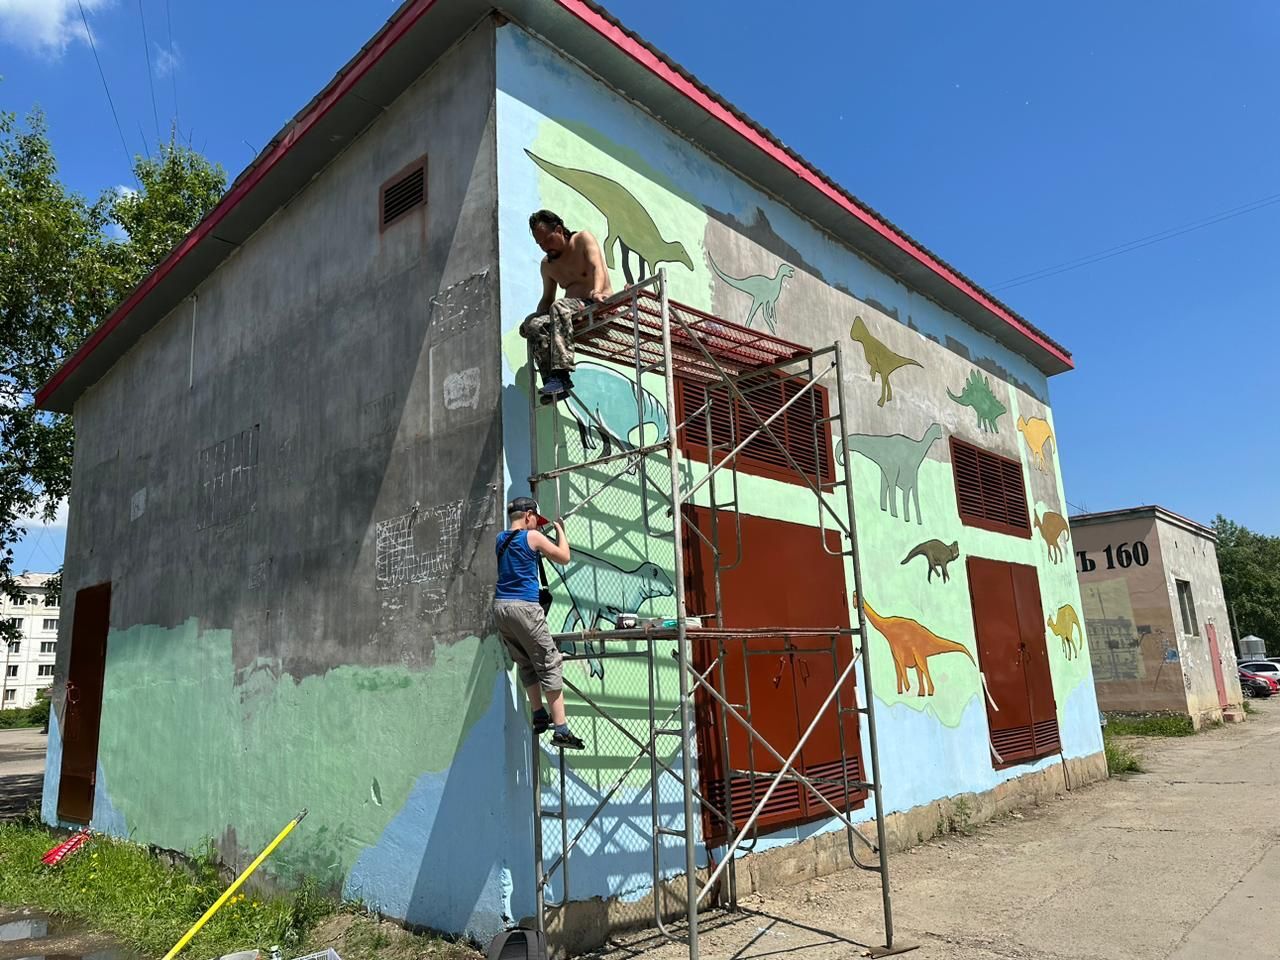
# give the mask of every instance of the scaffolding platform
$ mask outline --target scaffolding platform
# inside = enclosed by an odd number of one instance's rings
[[[532,764],[536,922],[545,931],[549,914],[571,904],[570,857],[626,785],[645,777],[650,823],[654,927],[666,937],[687,944],[690,960],[698,960],[698,914],[712,906],[737,909],[737,861],[769,830],[759,823],[780,789],[802,793],[807,808],[845,829],[851,863],[880,875],[885,941],[875,955],[895,953],[882,795],[865,619],[860,603],[842,622],[803,627],[779,624],[725,625],[742,619],[725,610],[720,580],[744,559],[739,474],[744,456],[767,456],[816,507],[816,546],[852,569],[854,596],[863,595],[849,467],[832,456],[831,436],[847,436],[839,343],[810,348],[669,300],[664,269],[581,313],[575,320],[575,353],[625,368],[634,378],[636,440],[602,420],[594,407],[571,392],[573,431],[559,404],[530,403],[531,489],[549,515],[587,512],[601,527],[633,521],[642,535],[646,560],[671,573],[673,615],[629,629],[599,629],[598,620],[552,634],[570,661],[590,661],[592,677],[608,663],[631,660],[647,688],[639,718],[617,719],[602,699],[566,673],[565,688],[625,753],[614,776],[579,807],[567,801],[572,760],[533,741]],[[800,736],[774,744],[762,733],[748,678],[755,662],[772,671],[779,658],[799,654],[829,661],[821,702]],[[820,737],[839,754],[818,773],[799,769],[802,750]],[[683,894],[672,900],[662,853],[683,852]],[[643,429],[655,420],[645,401],[661,384],[666,436],[646,438]],[[695,617],[690,615],[685,566],[692,562],[706,580]],[[611,511],[600,498],[623,485],[639,505],[639,517],[628,518],[633,499]],[[680,816],[660,810],[659,783],[679,787]],[[679,696],[659,695],[658,674],[675,666]],[[699,722],[706,765],[719,765],[705,783],[698,772]],[[558,832],[558,850],[548,857],[544,848],[544,821]],[[856,742],[865,732],[870,771],[863,772],[861,743],[848,741],[847,728]],[[854,814],[866,799],[873,803],[873,817]],[[706,868],[698,867],[697,846],[707,844]],[[668,923],[676,915],[686,920],[683,935]],[[731,730],[741,762],[731,763]],[[677,408],[677,381],[683,382],[683,408]],[[549,784],[543,785],[543,763],[551,765]],[[548,896],[553,880],[559,880],[555,903]],[[605,442],[589,443],[592,429]],[[692,460],[687,447],[706,455]],[[576,435],[580,449],[567,449]]]

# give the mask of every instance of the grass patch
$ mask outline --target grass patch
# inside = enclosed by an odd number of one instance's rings
[[[1191,718],[1186,716],[1169,714],[1153,714],[1136,716],[1107,714],[1106,733],[1112,736],[1179,737],[1196,734]]]
[[[1251,715],[1257,713],[1257,709],[1249,699],[1243,699],[1242,704],[1243,712],[1247,715]]]
[[[23,905],[81,921],[118,938],[146,956],[163,956],[229,884],[216,866],[209,850],[195,858],[191,870],[167,866],[140,845],[97,836],[54,869],[42,865],[41,856],[64,837],[33,821],[0,825],[0,903],[12,906]],[[207,957],[255,947],[266,950],[275,944],[293,952],[307,943],[308,935],[317,923],[334,912],[336,905],[305,883],[294,893],[282,897],[239,893],[198,933],[188,950],[193,956]]]
[[[1124,745],[1116,743],[1109,734],[1105,734],[1103,740],[1105,757],[1108,769],[1109,775],[1113,776],[1145,772],[1138,755]]]

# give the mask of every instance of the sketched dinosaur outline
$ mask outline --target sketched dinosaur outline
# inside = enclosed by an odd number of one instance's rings
[[[942,426],[935,422],[929,426],[919,440],[901,434],[885,435],[867,435],[851,434],[837,445],[837,463],[844,463],[845,447],[869,459],[879,467],[881,472],[880,502],[882,511],[888,510],[895,519],[898,515],[896,490],[901,490],[903,495],[903,520],[910,523],[910,502],[914,500],[917,523],[922,525],[918,491],[918,475],[921,465],[933,443],[943,436]]]
[[[607,268],[615,268],[614,243],[622,250],[621,268],[629,286],[636,282],[630,267],[630,255],[635,252],[639,267],[639,281],[647,278],[646,266],[652,269],[662,262],[681,263],[693,271],[693,263],[684,245],[679,241],[666,240],[651,216],[640,202],[627,188],[603,175],[589,171],[561,166],[538,156],[526,148],[525,152],[535,164],[552,177],[575,191],[600,212],[606,218],[607,236],[601,245]]]
[[[781,294],[783,281],[794,276],[794,267],[781,261],[772,279],[765,275],[751,275],[740,278],[726,274],[717,264],[708,250],[707,258],[714,272],[725,284],[752,297],[752,304],[743,325],[750,327],[757,312],[763,310],[764,320],[771,334],[776,332],[776,305]]]

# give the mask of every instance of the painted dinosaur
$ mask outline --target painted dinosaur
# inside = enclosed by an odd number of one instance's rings
[[[1048,546],[1049,556],[1052,562],[1057,563],[1063,559],[1063,552],[1060,542],[1064,535],[1069,535],[1069,527],[1065,518],[1060,514],[1048,510],[1041,516],[1035,516],[1034,525]]]
[[[1023,434],[1032,457],[1034,466],[1041,471],[1048,471],[1045,448],[1048,441],[1052,441],[1056,445],[1056,441],[1052,429],[1046,420],[1037,417],[1027,418],[1019,417],[1016,427]]]
[[[646,278],[648,270],[664,262],[681,263],[693,271],[693,263],[682,242],[664,240],[651,216],[630,191],[617,182],[593,172],[560,166],[536,155],[526,149],[526,154],[544,171],[581,195],[606,218],[607,234],[602,246],[607,268],[615,268],[614,243],[621,248],[621,269],[629,285]],[[639,277],[633,277],[629,258],[633,252],[638,260]]]
[[[615,625],[619,613],[640,613],[640,607],[649,600],[674,595],[670,577],[653,562],[643,562],[633,569],[627,570],[575,547],[571,561],[566,565],[548,564],[557,574],[567,593],[571,607],[562,627],[564,632],[595,629],[602,621]],[[585,641],[584,646],[591,677],[604,677],[604,664],[597,654],[603,651],[592,641]],[[577,642],[569,642],[566,653],[577,654]]]
[[[894,398],[890,378],[891,374],[905,366],[922,366],[918,361],[898,354],[872,335],[861,316],[857,316],[852,326],[850,334],[851,338],[863,346],[865,358],[869,367],[872,384],[879,375],[881,382],[881,395],[877,405],[883,407],[886,402]]]
[[[1069,603],[1058,608],[1056,619],[1052,615],[1047,618],[1047,624],[1052,633],[1059,637],[1062,643],[1064,656],[1069,660],[1077,656],[1084,643],[1084,635],[1076,611]],[[1080,638],[1078,642],[1074,638],[1074,631],[1080,632]]]
[[[668,436],[669,425],[664,405],[654,394],[637,386],[630,378],[615,370],[598,364],[584,362],[578,364],[574,372],[574,386],[565,405],[576,421],[584,451],[590,451],[601,445],[603,456],[610,456],[615,444],[623,450],[632,450],[631,433],[643,425],[652,424],[658,434],[648,442],[664,441]],[[593,438],[600,437],[600,444]]]
[[[910,505],[913,499],[918,524],[922,522],[917,484],[919,469],[932,444],[942,437],[943,432],[940,424],[933,423],[918,441],[900,434],[884,436],[876,435],[851,435],[837,445],[837,462],[844,464],[845,447],[877,464],[881,472],[880,502],[882,511],[887,509],[893,517],[897,517],[897,491],[902,490],[904,523],[910,521]]]
[[[787,263],[780,263],[772,279],[764,275],[755,275],[739,278],[728,275],[719,267],[708,250],[708,259],[716,275],[727,285],[752,297],[751,307],[744,322],[745,326],[750,327],[757,312],[763,312],[763,318],[771,333],[776,332],[776,305],[781,293],[783,281],[794,276],[794,268]]]
[[[915,557],[922,556],[926,559],[928,566],[927,582],[931,582],[935,569],[940,573],[943,582],[948,582],[949,576],[947,565],[959,557],[958,540],[948,545],[937,539],[931,539],[920,544],[913,548],[900,564],[905,565]]]
[[[977,666],[976,661],[968,649],[962,644],[939,637],[916,621],[905,617],[882,617],[864,600],[862,606],[869,621],[884,637],[891,650],[897,682],[897,692],[901,695],[911,691],[908,670],[915,669],[917,676],[917,696],[934,696],[935,690],[927,661],[929,657],[948,652],[964,653]]]
[[[956,403],[971,407],[975,412],[979,428],[984,432],[998,432],[997,419],[1007,412],[1007,408],[999,401],[991,390],[989,378],[979,375],[978,370],[972,370],[959,396],[947,390],[948,396]]]

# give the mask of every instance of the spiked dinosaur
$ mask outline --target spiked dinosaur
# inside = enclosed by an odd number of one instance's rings
[[[977,666],[976,661],[968,649],[962,644],[939,637],[916,621],[905,617],[882,617],[863,599],[862,606],[869,621],[884,637],[891,650],[897,682],[897,692],[901,695],[910,691],[909,669],[915,669],[917,674],[917,696],[933,696],[935,691],[928,664],[929,657],[948,652],[964,653]]]
[[[1006,413],[1007,409],[996,397],[991,389],[989,379],[979,375],[978,371],[972,370],[960,395],[947,391],[949,398],[958,404],[971,407],[975,412],[979,428],[984,432],[998,432],[997,419]]]

